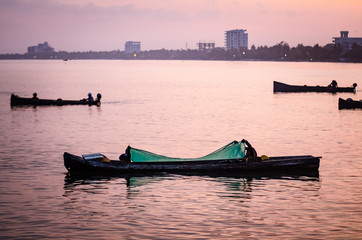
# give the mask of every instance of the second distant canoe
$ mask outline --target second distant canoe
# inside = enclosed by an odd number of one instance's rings
[[[345,99],[347,100],[340,98],[339,99],[338,107],[341,111],[341,109],[362,109],[362,100],[358,101],[352,100],[351,98]]]
[[[323,86],[319,86],[295,85],[291,85],[275,81],[273,83],[273,91],[274,93],[279,92],[328,92],[332,93],[343,92],[355,92],[357,84],[355,82],[352,87],[343,87]]]

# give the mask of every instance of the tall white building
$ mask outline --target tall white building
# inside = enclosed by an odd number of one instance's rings
[[[240,29],[236,29],[234,30],[230,30],[225,32],[225,44],[226,50],[248,48],[248,33],[246,33],[246,30]]]
[[[362,46],[362,38],[349,38],[348,35],[349,32],[347,31],[342,31],[340,32],[341,36],[339,37],[334,37],[334,42],[337,46],[338,44],[342,46],[343,51],[348,51],[352,49],[353,44],[357,44],[361,46]]]
[[[28,47],[28,54],[43,53],[50,52],[54,52],[54,48],[53,48],[50,46],[49,46],[48,42],[43,42],[45,43],[41,43],[36,46],[32,46]]]
[[[139,42],[131,41],[127,41],[125,44],[125,52],[128,53],[139,53],[141,50],[141,43]]]

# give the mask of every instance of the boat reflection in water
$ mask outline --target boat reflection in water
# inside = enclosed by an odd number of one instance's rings
[[[244,182],[251,182],[254,180],[267,180],[271,179],[288,180],[315,181],[319,181],[319,170],[301,170],[299,171],[273,172],[243,173],[235,173],[226,172],[214,173],[194,172],[186,173],[182,172],[178,173],[167,173],[145,174],[140,173],[140,174],[135,173],[129,174],[100,174],[74,173],[68,172],[65,177],[64,182],[65,182],[64,187],[66,189],[79,185],[85,185],[101,183],[109,183],[113,181],[118,181],[123,179],[127,187],[136,187],[146,185],[149,183],[157,182],[168,179],[184,177],[199,177],[215,181],[228,182],[228,180],[241,180]]]

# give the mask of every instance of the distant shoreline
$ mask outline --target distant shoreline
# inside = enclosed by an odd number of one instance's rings
[[[0,54],[0,60],[66,60],[130,60],[196,60],[219,61],[273,61],[296,62],[339,62],[362,63],[362,46],[356,46],[348,51],[343,51],[341,47],[330,44],[323,47],[316,45],[314,47],[308,46],[304,46],[301,44],[296,47],[290,48],[288,44],[282,42],[274,46],[270,47],[265,46],[256,48],[254,46],[250,49],[240,49],[226,50],[223,48],[216,48],[202,51],[193,49],[183,50],[170,50],[162,49],[158,50],[142,51],[134,53],[128,53],[120,50],[108,51],[69,52],[63,51],[56,52],[54,51],[50,52],[17,54]]]
[[[111,58],[78,58],[63,60],[65,59],[51,58],[3,58],[0,54],[0,61],[13,60],[17,60],[32,61],[36,60],[43,61],[41,60],[62,61],[67,61],[88,60],[124,60],[124,61],[128,60],[137,61],[135,60],[148,61],[146,60],[153,61],[206,61],[242,61],[249,62],[247,61],[254,62],[305,62],[336,63],[362,63],[362,61],[350,61],[342,59],[338,61],[327,61],[295,60],[280,60],[274,59],[276,60],[270,59],[271,60],[259,59],[242,59],[238,60],[230,59],[174,59],[176,58],[170,59],[164,59],[160,58],[156,59],[139,59],[141,58],[133,59]]]

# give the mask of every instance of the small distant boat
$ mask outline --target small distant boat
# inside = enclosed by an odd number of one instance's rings
[[[340,98],[339,99],[338,107],[341,111],[341,109],[362,109],[362,100],[358,101],[352,100],[351,98],[345,99],[347,100]]]
[[[279,92],[328,92],[332,93],[343,92],[352,92],[354,93],[357,86],[355,82],[352,87],[339,87],[335,85],[330,84],[329,86],[311,86],[303,85],[305,86],[299,85],[290,85],[283,83],[275,81],[273,83],[273,89],[274,93]]]
[[[34,106],[54,106],[75,105],[95,105],[100,106],[101,103],[100,100],[88,101],[87,99],[77,100],[62,100],[61,98],[54,100],[47,99],[27,98],[20,97],[14,94],[11,94],[11,98],[10,105],[13,106],[31,105]]]
[[[264,156],[258,157],[246,157],[242,149],[245,149],[241,142],[233,141],[222,148],[201,158],[181,159],[183,158],[171,158],[155,154],[142,150],[129,147],[129,159],[122,159],[122,154],[119,160],[110,160],[102,154],[98,153],[79,156],[65,152],[63,156],[65,168],[71,173],[83,173],[87,174],[92,173],[110,174],[121,173],[146,173],[169,172],[180,172],[184,173],[203,172],[212,172],[216,173],[227,172],[247,173],[280,172],[297,172],[302,171],[306,172],[318,171],[321,157],[315,157],[311,155],[295,156],[269,157]]]

